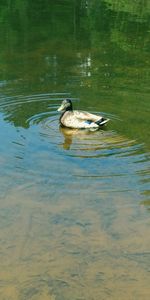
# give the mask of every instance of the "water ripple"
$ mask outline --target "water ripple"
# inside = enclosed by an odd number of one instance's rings
[[[61,102],[68,94],[56,93],[47,93],[49,94],[29,95],[25,96],[7,97],[1,96],[1,102],[0,107],[7,116],[7,121],[13,122],[18,130],[12,137],[12,126],[9,134],[6,127],[7,137],[7,141],[5,137],[4,157],[11,162],[5,171],[11,175],[15,168],[19,172],[25,171],[22,180],[24,187],[29,186],[33,180],[33,187],[36,182],[40,182],[42,177],[43,182],[48,182],[52,184],[51,191],[55,191],[56,184],[67,186],[68,182],[72,187],[72,191],[76,191],[76,185],[80,184],[81,179],[83,188],[92,182],[95,188],[102,184],[101,192],[112,191],[118,192],[125,191],[132,191],[137,177],[141,175],[141,165],[145,164],[144,160],[146,160],[145,155],[142,150],[143,145],[138,144],[135,140],[130,140],[112,129],[115,122],[120,122],[119,117],[112,115],[108,115],[111,120],[107,127],[102,130],[93,131],[63,128],[59,125],[59,115],[57,109]],[[53,177],[49,179],[49,169],[53,169]],[[94,112],[95,109],[87,107],[88,111]],[[63,180],[60,174],[60,169],[63,175]],[[25,175],[26,173],[27,183],[25,183]],[[76,97],[70,99],[77,101]],[[17,180],[20,180],[17,172]],[[15,123],[17,115],[17,124]],[[10,140],[12,144],[10,149]],[[59,165],[55,162],[59,161]],[[4,136],[6,136],[4,129]],[[35,176],[35,183],[33,179]],[[29,178],[31,182],[28,183]],[[23,130],[24,128],[29,130]]]
[[[24,96],[19,96],[12,98],[8,96],[5,102],[2,96],[0,107],[13,106],[17,107],[21,105],[23,111],[24,105],[28,104],[31,108],[33,103],[40,103],[40,107],[43,108],[43,112],[41,108],[39,112],[33,111],[28,118],[25,119],[25,123],[26,123],[28,127],[38,126],[38,131],[41,137],[47,138],[52,144],[57,144],[58,148],[66,151],[65,154],[70,157],[91,158],[96,158],[115,155],[119,157],[133,155],[140,151],[140,145],[135,144],[135,141],[128,140],[126,137],[120,135],[111,129],[110,131],[109,124],[106,130],[91,131],[87,130],[82,130],[63,128],[59,126],[59,114],[57,113],[57,109],[61,101],[65,97],[70,95],[66,93],[49,93],[45,94],[41,94]],[[119,118],[114,115],[107,115],[111,120],[110,124],[114,122],[120,122]],[[91,111],[91,107],[86,109],[94,113],[95,113],[95,109]],[[74,101],[78,100],[75,98],[70,98]],[[13,114],[13,110],[8,113]],[[103,115],[107,116],[104,111]],[[102,114],[101,111],[97,113]]]

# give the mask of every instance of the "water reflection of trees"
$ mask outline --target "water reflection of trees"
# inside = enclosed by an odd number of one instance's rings
[[[31,1],[14,0],[0,3],[0,20],[1,24],[0,39],[0,80],[6,84],[1,84],[1,89],[5,92],[10,88],[29,94],[33,91],[40,92],[58,91],[62,92],[71,91],[75,91],[85,87],[90,89],[92,94],[99,94],[99,90],[103,91],[117,89],[127,89],[133,91],[143,90],[147,92],[149,88],[149,71],[150,67],[149,52],[149,30],[150,24],[149,20],[150,8],[149,1],[111,0],[80,0],[72,1],[68,0],[62,1],[58,0],[54,1],[45,0]],[[127,111],[128,102],[124,101],[122,104],[122,111]],[[139,117],[143,124],[144,115]],[[132,106],[136,105],[132,98]],[[23,110],[20,105],[20,115]],[[146,128],[142,129],[145,133]]]
[[[70,1],[66,0],[65,2],[58,1],[22,1],[17,0],[12,2],[8,1],[4,4],[0,4],[0,15],[1,29],[0,40],[1,44],[0,55],[0,64],[2,77],[8,80],[12,80],[18,78],[28,82],[38,78],[39,82],[46,81],[51,82],[55,86],[57,76],[61,76],[65,65],[68,73],[67,78],[72,75],[77,76],[82,75],[82,84],[83,82],[83,77],[89,77],[90,71],[88,64],[85,72],[85,61],[91,50],[94,55],[97,49],[101,59],[95,59],[98,68],[101,60],[105,61],[106,55],[108,60],[112,61],[111,52],[114,56],[114,48],[116,51],[116,57],[119,53],[119,63],[122,63],[121,58],[125,53],[131,56],[134,62],[136,54],[142,61],[141,52],[141,46],[145,53],[149,46],[149,21],[148,16],[150,12],[150,6],[147,1],[132,1],[119,1],[105,0],[101,1],[97,0],[90,1],[84,0]],[[82,52],[80,58],[77,52]],[[96,66],[93,71],[95,73]]]

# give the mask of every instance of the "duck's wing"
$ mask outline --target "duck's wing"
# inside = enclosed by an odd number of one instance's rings
[[[73,113],[76,119],[81,122],[86,122],[84,123],[88,124],[88,127],[97,127],[97,126],[99,127],[104,125],[110,120],[107,118],[105,118],[99,115],[92,114],[85,111],[74,111]]]
[[[79,111],[75,110],[74,112],[73,110],[74,117],[75,117],[80,120],[95,122],[99,121],[100,119],[101,121],[102,116],[100,116],[84,111]]]
[[[99,125],[95,123],[97,119],[98,120],[101,118],[96,119],[95,118],[93,122],[93,115],[85,112],[77,111],[66,111],[60,119],[60,122],[63,126],[71,128],[88,128],[93,127],[98,128],[99,126]]]
[[[100,116],[83,111],[79,111],[75,110],[76,111],[66,111],[62,116],[60,119],[61,124],[66,127],[73,128],[98,128],[106,123],[108,120],[105,119],[101,116]]]

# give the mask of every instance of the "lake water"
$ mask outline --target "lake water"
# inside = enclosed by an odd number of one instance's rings
[[[0,2],[0,126],[0,292],[0,300],[87,300],[150,300],[150,162],[149,158],[150,138],[149,132],[150,100],[150,5],[148,1],[114,1],[110,0],[76,1],[31,1],[20,1]],[[102,130],[91,132],[83,130],[72,130],[59,127],[59,115],[57,109],[64,98],[71,98],[75,108],[101,114],[110,118],[109,124]]]

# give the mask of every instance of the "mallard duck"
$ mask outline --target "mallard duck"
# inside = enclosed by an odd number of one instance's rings
[[[73,108],[72,101],[69,99],[64,99],[60,107],[59,106],[58,111],[62,111],[62,114],[60,118],[60,124],[65,127],[77,129],[98,129],[105,124],[110,120],[98,115],[97,115],[84,111],[73,110]]]

